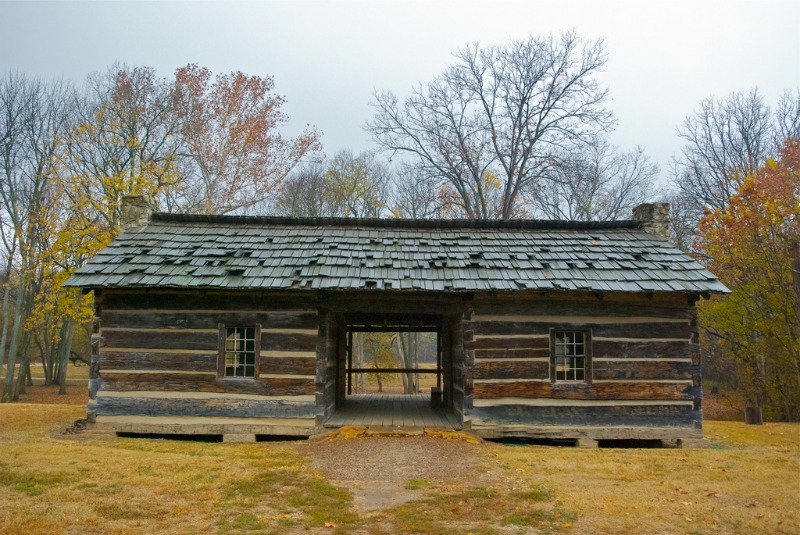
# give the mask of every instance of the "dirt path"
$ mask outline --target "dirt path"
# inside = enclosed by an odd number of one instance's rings
[[[347,488],[353,493],[355,505],[359,510],[366,512],[373,510],[387,508],[420,498],[423,491],[414,482],[471,479],[477,469],[482,444],[466,442],[463,435],[453,434],[449,439],[424,435],[387,437],[364,435],[348,439],[340,438],[313,440],[297,445],[298,452],[310,458],[314,468],[321,470],[333,484]]]

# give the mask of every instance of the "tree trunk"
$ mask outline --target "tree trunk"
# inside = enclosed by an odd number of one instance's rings
[[[791,246],[791,253],[792,259],[791,270],[794,298],[795,325],[794,332],[795,340],[800,339],[800,241],[794,241]],[[794,359],[794,366],[796,375],[797,385],[800,388],[800,354],[795,354]]]
[[[52,367],[50,363],[51,357],[48,351],[42,344],[38,337],[36,337],[35,342],[40,356],[40,360],[42,365],[43,376],[44,382],[42,383],[46,386],[51,384],[51,367]]]
[[[19,370],[15,392],[14,401],[19,401],[19,394],[27,394],[26,389],[27,381],[30,377],[30,364],[29,359],[25,354],[20,361]]]
[[[58,355],[59,373],[58,377],[59,391],[59,395],[66,395],[66,378],[67,364],[74,334],[74,321],[70,316],[66,316],[62,321],[61,336],[58,348]]]
[[[403,367],[407,369],[415,368],[416,346],[414,336],[418,333],[403,332],[405,333],[398,333],[396,347]],[[411,394],[417,392],[417,385],[415,379],[415,374],[412,372],[407,372],[402,374],[403,385],[404,389],[404,394]]]
[[[353,349],[355,364],[355,368],[363,368],[365,360],[364,357],[364,340],[363,333],[355,333],[353,337]],[[366,379],[364,373],[357,373],[355,379],[355,393],[360,394],[366,392]]]
[[[8,402],[13,400],[16,395],[14,391],[14,376],[16,361],[19,338],[20,328],[23,322],[24,282],[24,276],[20,274],[20,280],[18,284],[17,295],[14,314],[14,322],[12,330],[11,339],[8,355],[8,363],[2,395],[0,402]],[[21,269],[21,273],[25,271]]]
[[[2,335],[0,338],[0,370],[5,362],[6,352],[6,348],[9,326],[9,313],[8,315],[10,299],[11,288],[7,287],[4,295],[2,309]]]
[[[24,359],[20,368],[21,375],[20,379],[20,383],[23,387],[18,390],[18,393],[25,393],[25,386],[33,386],[30,368],[30,350],[32,335],[28,332],[23,333],[22,354]]]

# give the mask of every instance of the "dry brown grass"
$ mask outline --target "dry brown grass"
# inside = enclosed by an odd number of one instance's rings
[[[67,381],[88,380],[89,374],[89,366],[85,364],[81,363],[77,365],[67,364]],[[34,380],[44,378],[44,372],[41,363],[31,363],[31,375]],[[6,366],[3,366],[0,370],[0,374],[5,375],[6,371]]]
[[[75,405],[81,405],[85,406],[88,401],[88,383],[89,367],[85,365],[75,366],[69,365],[67,369],[67,379],[66,394],[60,395],[58,385],[43,386],[43,370],[41,365],[32,365],[31,369],[34,385],[25,387],[25,392],[19,395],[21,403],[48,404]],[[0,371],[0,378],[5,376],[5,366]]]
[[[387,509],[360,511],[354,506],[350,490],[332,485],[323,473],[312,469],[303,449],[291,443],[228,444],[121,438],[94,432],[63,436],[62,431],[84,414],[84,406],[9,404],[0,408],[0,533],[467,533],[541,533],[704,534],[797,533],[800,528],[800,427],[796,423],[755,426],[726,422],[706,422],[706,433],[713,447],[705,450],[636,449],[579,449],[482,443],[471,448],[480,458],[472,477],[445,480],[410,475],[405,488],[416,494],[411,501]]]
[[[725,422],[707,422],[705,433],[712,443],[712,448],[703,450],[647,449],[558,450],[551,448],[506,448],[496,451],[498,465],[513,485],[538,484],[553,489],[564,507],[575,512],[574,533],[797,533],[800,526],[797,504],[800,497],[800,427],[796,424],[771,424],[756,426]]]
[[[334,487],[318,474],[307,470],[307,461],[282,444],[258,444],[242,445],[138,439],[123,439],[101,434],[62,435],[61,431],[83,415],[83,408],[79,406],[9,404],[0,406],[0,502],[0,533],[243,533],[248,532],[283,533],[296,527],[333,531],[324,527],[326,522],[340,526],[357,526],[357,518],[351,510],[349,492]]]
[[[80,405],[85,407],[88,401],[88,389],[86,383],[82,384],[71,384],[66,387],[66,394],[60,395],[58,386],[51,386],[35,385],[26,387],[26,392],[20,395],[20,403],[43,404],[74,405]]]

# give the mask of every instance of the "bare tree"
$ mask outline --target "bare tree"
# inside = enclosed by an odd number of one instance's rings
[[[472,218],[513,217],[520,194],[543,174],[553,162],[552,156],[559,148],[590,137],[612,125],[612,114],[604,106],[607,92],[594,77],[607,62],[603,40],[583,41],[573,31],[557,36],[532,37],[503,46],[482,47],[478,44],[467,45],[455,54],[456,62],[424,87],[418,86],[403,103],[391,92],[375,93],[373,104],[375,116],[366,126],[383,149],[412,155],[429,175],[442,177],[457,192],[467,216]],[[500,190],[500,207],[496,210],[491,206],[490,195],[493,189]]]
[[[730,196],[745,177],[755,171],[768,154],[771,146],[769,111],[757,89],[747,93],[733,93],[724,101],[712,97],[701,102],[699,110],[686,118],[679,133],[687,142],[676,164],[679,172],[679,185],[681,189],[710,208],[723,208]]]
[[[793,92],[787,89],[779,99],[776,111],[776,115],[777,127],[776,125],[777,136],[774,142],[776,146],[782,145],[787,139],[794,137],[800,137],[800,88]]]
[[[678,132],[686,142],[680,154],[673,161],[673,184],[676,192],[673,196],[673,236],[681,247],[691,247],[695,230],[704,210],[725,209],[731,196],[748,175],[752,175],[767,159],[776,157],[783,142],[790,137],[800,135],[800,90],[784,92],[773,113],[758,90],[754,88],[748,92],[734,92],[723,99],[711,97],[701,102],[697,111],[686,117]]]
[[[640,146],[628,152],[622,152],[604,139],[597,139],[583,146],[556,156],[556,163],[552,165],[547,173],[526,192],[526,199],[532,206],[536,214],[548,219],[579,220],[583,221],[623,219],[629,217],[634,207],[657,196],[658,192],[655,182],[659,171],[658,166],[650,161]]]
[[[377,159],[374,153],[365,152],[355,155],[350,150],[343,150],[324,163],[304,166],[281,186],[275,205],[276,212],[283,215],[321,217],[378,217],[386,213],[391,176],[389,168]]]
[[[671,241],[678,247],[686,252],[693,252],[693,247],[696,236],[697,224],[703,214],[702,206],[697,203],[695,199],[690,197],[687,193],[679,190],[673,190],[664,195],[664,200],[670,204],[670,227]]]
[[[423,166],[406,163],[402,163],[395,168],[392,193],[392,212],[396,217],[414,219],[424,219],[441,217],[443,211],[445,199],[441,196],[442,181],[436,177],[428,174]]]
[[[282,182],[278,189],[274,207],[276,213],[286,216],[297,217],[322,217],[326,215],[326,203],[325,194],[326,190],[325,167],[321,162],[303,165],[292,175]]]
[[[774,121],[770,111],[756,88],[746,93],[733,93],[724,99],[711,97],[701,102],[699,109],[693,114],[686,117],[679,133],[686,143],[674,163],[674,173],[677,187],[689,197],[695,199],[699,206],[715,209],[724,209],[730,197],[746,176],[754,173],[767,158],[775,155],[778,146],[775,142],[778,121]]]
[[[68,105],[70,88],[62,82],[45,83],[16,74],[11,74],[0,80],[0,137],[0,208],[4,225],[2,238],[6,249],[8,274],[13,275],[14,285],[7,288],[3,308],[3,332],[0,344],[0,364],[5,359],[6,340],[10,333],[6,374],[2,390],[2,402],[16,399],[18,391],[14,387],[14,372],[18,352],[26,347],[31,338],[22,329],[34,297],[44,275],[41,256],[47,245],[48,217],[54,182],[57,178],[58,150],[67,130],[70,111]],[[9,313],[9,300],[13,291],[14,313]],[[22,369],[27,369],[24,357]]]
[[[388,191],[390,180],[390,173],[388,167],[377,159],[374,153],[365,152],[355,155],[350,151],[344,150],[338,152],[328,164],[325,175],[326,183],[326,195],[330,215],[339,215],[347,217],[378,217],[384,213],[387,207]]]

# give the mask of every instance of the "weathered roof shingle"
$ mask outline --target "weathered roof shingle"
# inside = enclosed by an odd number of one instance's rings
[[[292,289],[376,289],[443,291],[507,291],[556,289],[598,291],[670,291],[700,293],[728,291],[714,275],[666,241],[644,231],[639,221],[593,222],[536,221],[382,220],[267,218],[154,214],[149,225],[137,232],[123,233],[66,281],[67,286],[93,288],[116,287],[162,287]]]

